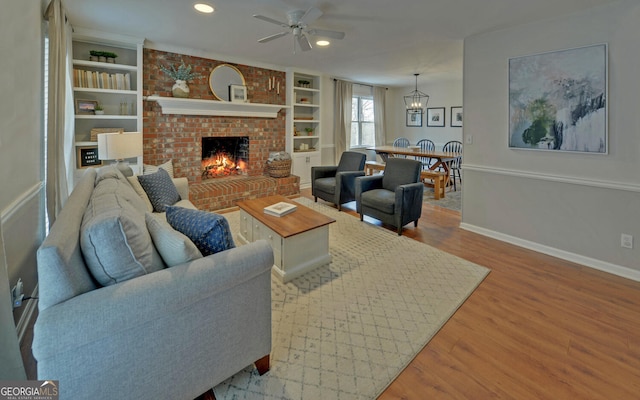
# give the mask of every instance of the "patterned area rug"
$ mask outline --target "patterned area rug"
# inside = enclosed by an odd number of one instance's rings
[[[448,189],[446,193],[444,198],[437,200],[434,199],[433,194],[433,189],[431,188],[425,187],[423,199],[423,202],[428,203],[432,205],[442,207],[461,212],[461,200],[462,192],[459,187],[457,191],[450,190]]]
[[[389,385],[444,324],[489,273],[487,269],[390,231],[368,224],[328,206],[303,198],[296,201],[334,218],[338,221],[330,225],[330,248],[332,262],[283,285],[275,276],[272,280],[272,312],[273,346],[271,356],[271,371],[260,377],[254,367],[248,367],[214,388],[216,399],[374,399]],[[234,232],[238,232],[239,212],[225,214]]]

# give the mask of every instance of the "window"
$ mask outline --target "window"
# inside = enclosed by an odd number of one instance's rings
[[[350,147],[357,147],[374,146],[375,144],[374,106],[373,98],[370,96],[354,96],[352,99],[352,111],[351,138]]]

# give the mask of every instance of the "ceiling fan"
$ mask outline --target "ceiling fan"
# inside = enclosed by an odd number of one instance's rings
[[[311,6],[307,11],[299,10],[295,10],[287,12],[287,22],[280,21],[261,15],[253,15],[255,18],[278,25],[287,30],[259,39],[258,42],[265,43],[270,41],[287,35],[292,33],[294,40],[294,55],[296,51],[296,41],[301,51],[306,51],[311,50],[312,46],[308,39],[308,35],[326,37],[336,39],[343,39],[346,33],[337,31],[317,29],[309,29],[308,25],[316,20],[324,13],[320,10]]]

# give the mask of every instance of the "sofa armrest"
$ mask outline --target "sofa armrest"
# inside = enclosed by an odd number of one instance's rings
[[[189,200],[189,191],[188,180],[185,176],[180,178],[174,178],[172,179],[175,185],[182,200]]]
[[[57,339],[34,341],[34,355],[38,359],[64,352],[127,330],[173,312],[177,312],[218,293],[229,290],[259,275],[270,271],[273,264],[273,253],[269,245],[263,240],[252,243],[149,274],[114,285],[94,290],[51,307],[41,312],[35,326],[36,336],[43,338],[49,337]]]
[[[64,383],[65,389],[79,398],[105,399],[114,398],[193,398],[271,352],[271,268],[273,264],[273,251],[265,240],[255,242],[111,286],[100,288],[50,307],[39,314],[34,330],[33,353],[38,363],[38,376],[54,377]],[[163,381],[171,375],[177,385],[150,385],[146,383]],[[105,383],[111,388],[104,392]]]
[[[369,176],[363,176],[355,178],[356,198],[358,199],[362,193],[373,189],[377,189],[382,188],[382,183],[383,175],[371,175]]]
[[[424,192],[424,184],[421,182],[398,185],[395,191],[395,214],[401,216],[400,221],[401,223],[407,220],[409,221],[418,219],[421,215],[422,203]]]
[[[315,167],[311,167],[311,175],[312,183],[316,179],[328,177],[334,177],[336,174],[337,170],[337,166],[313,166]]]

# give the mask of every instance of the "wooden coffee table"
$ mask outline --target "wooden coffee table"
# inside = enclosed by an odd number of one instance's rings
[[[240,239],[245,242],[251,242],[261,239],[265,239],[270,243],[274,253],[274,266],[272,272],[281,278],[282,282],[287,282],[314,268],[330,263],[331,259],[329,252],[329,224],[334,223],[334,219],[288,199],[278,195],[237,202],[240,209]],[[292,213],[279,217],[269,215],[264,213],[264,208],[279,202],[286,202],[297,205],[297,209]]]

